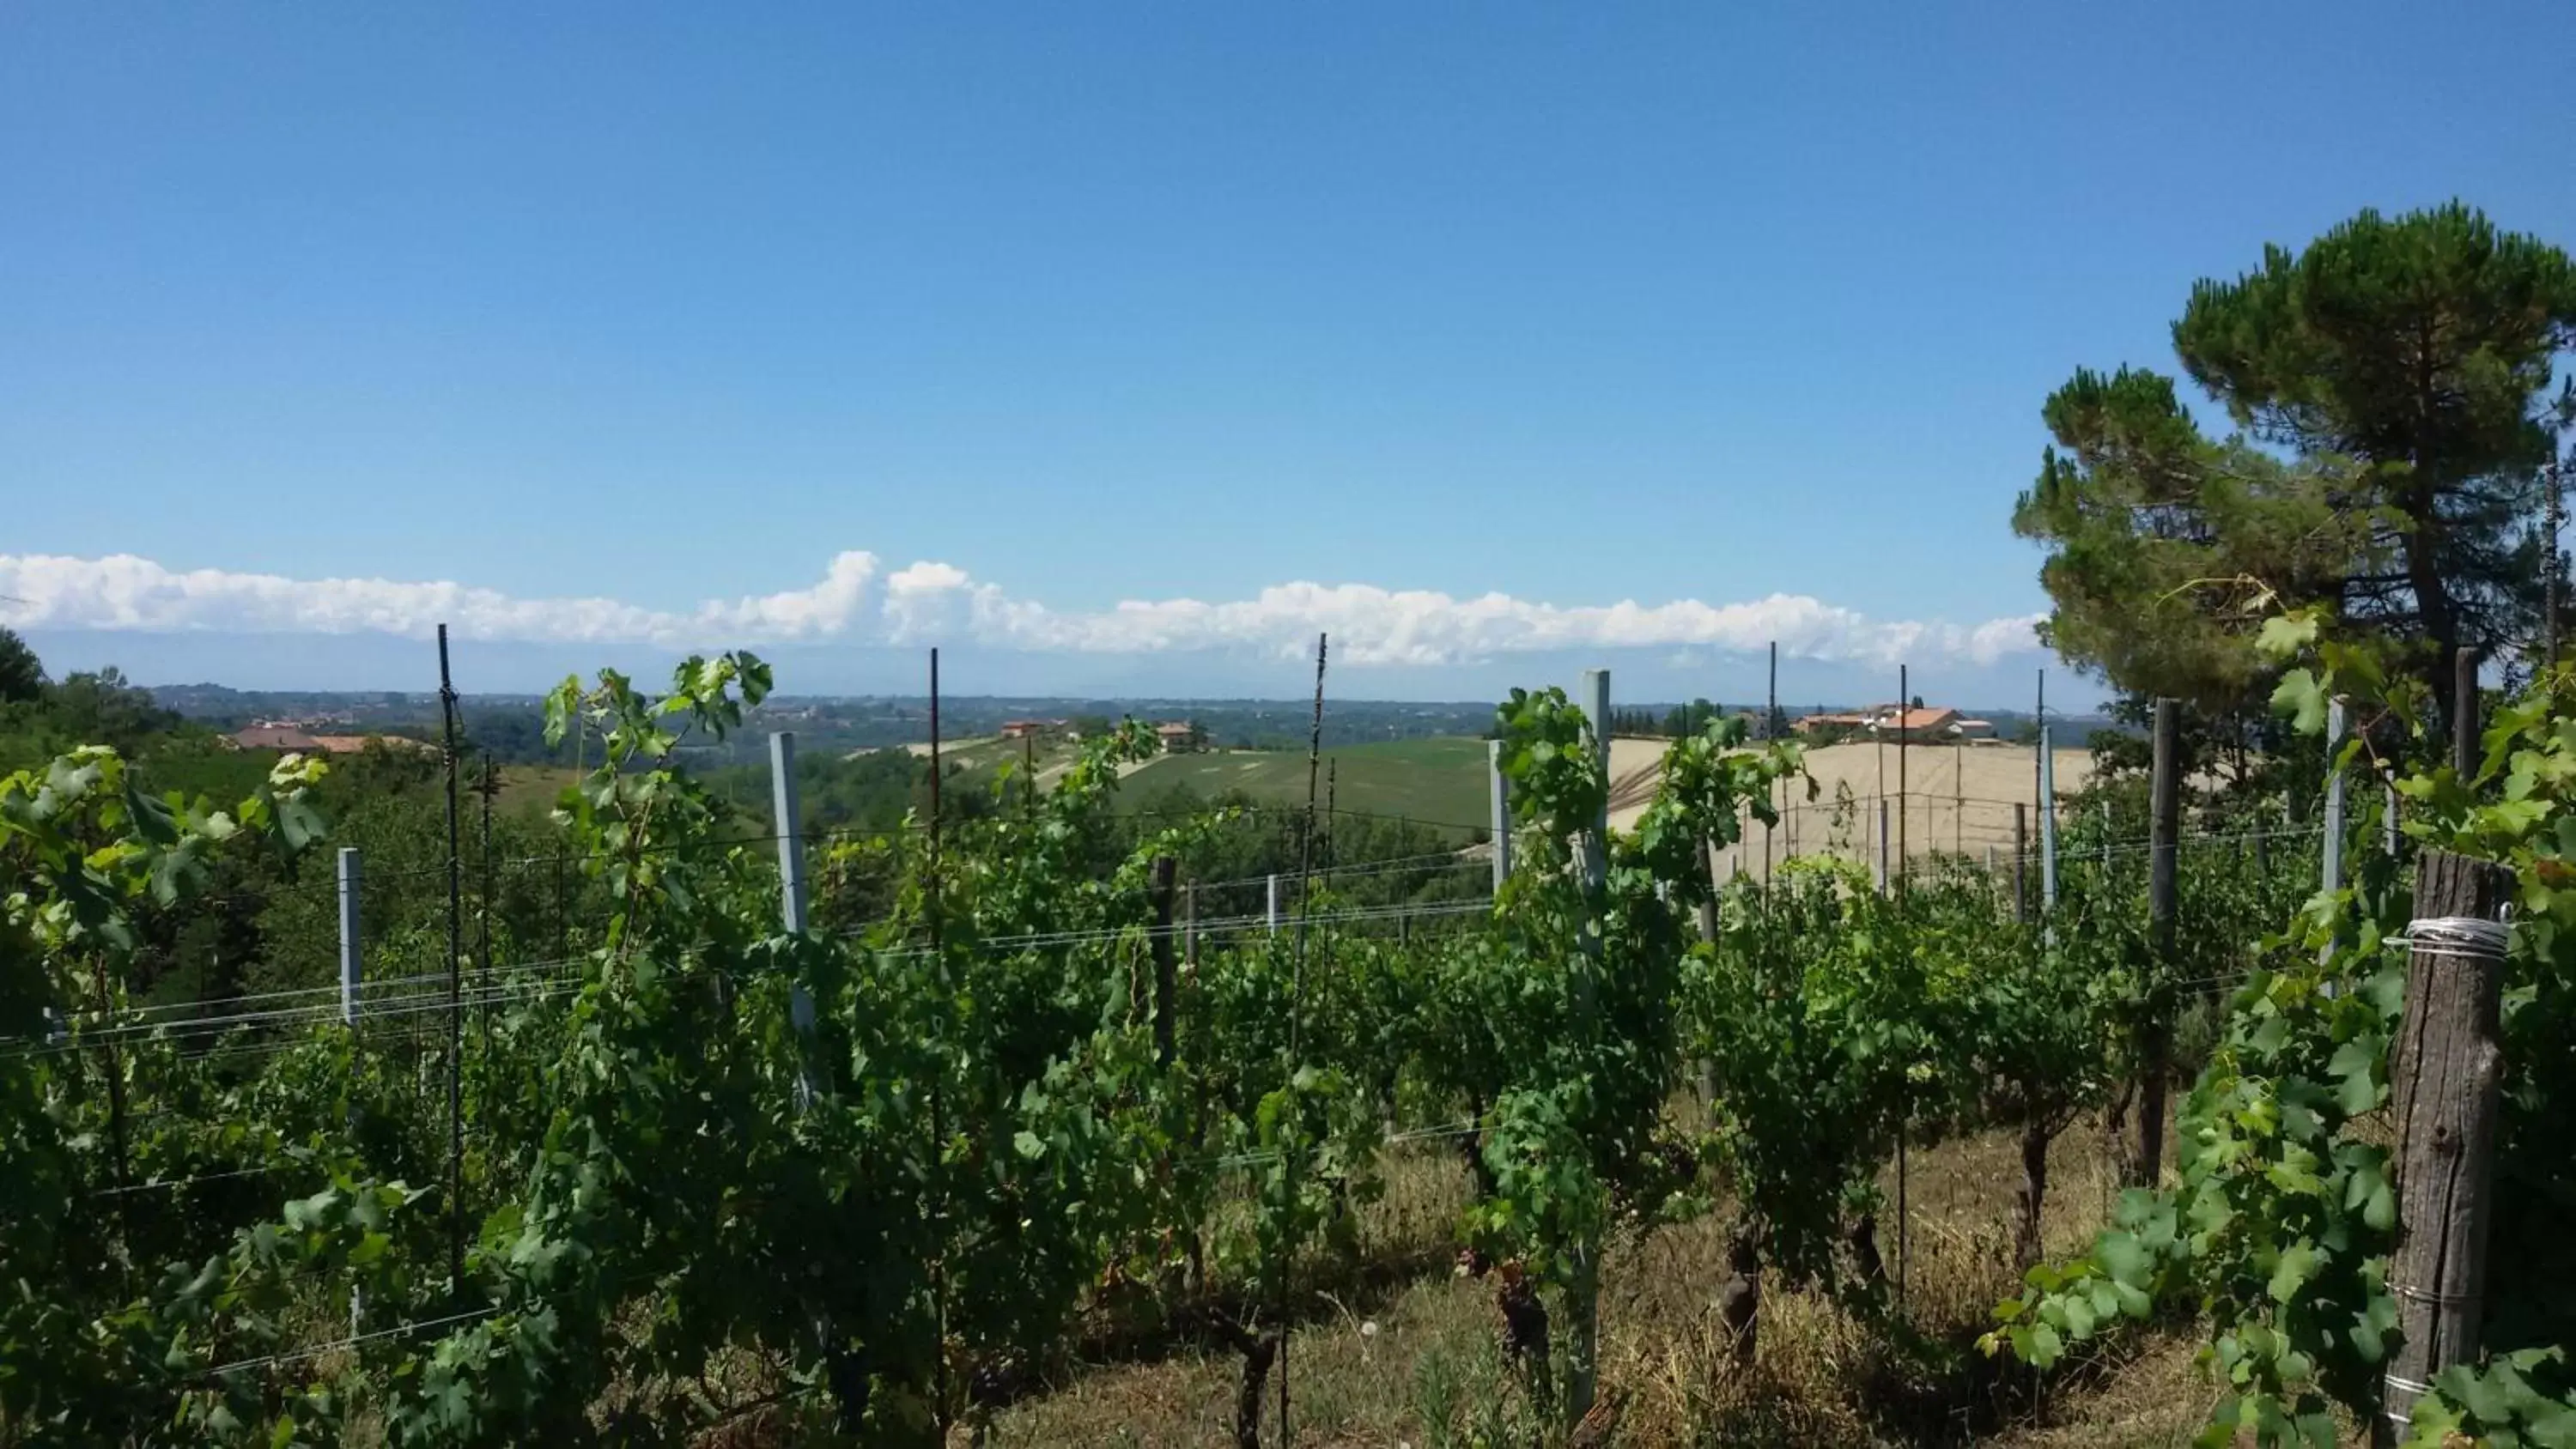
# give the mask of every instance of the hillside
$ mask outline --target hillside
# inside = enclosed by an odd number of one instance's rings
[[[1338,747],[1324,751],[1334,787],[1333,804],[1341,810],[1404,818],[1465,834],[1481,828],[1488,818],[1487,745],[1481,738],[1437,737]],[[1307,798],[1309,770],[1306,754],[1295,751],[1226,751],[1163,757],[1136,769],[1121,786],[1121,799],[1132,807],[1151,802],[1178,786],[1205,800],[1236,790],[1265,803],[1303,805]]]

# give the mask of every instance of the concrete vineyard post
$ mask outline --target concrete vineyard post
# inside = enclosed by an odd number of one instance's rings
[[[358,847],[340,847],[337,852],[337,908],[341,1018],[344,1025],[354,1027],[358,1019],[362,978],[361,921],[362,856]]]
[[[2343,871],[2345,796],[2344,773],[2335,759],[2347,725],[2347,706],[2340,698],[2329,702],[2326,739],[2328,768],[2321,855],[2321,889],[2331,892],[2340,887]],[[2330,957],[2333,949],[2330,942],[2320,953],[2322,959]],[[2326,988],[2328,994],[2333,994],[2333,983],[2329,982]]]
[[[2348,725],[2348,710],[2344,701],[2337,699],[2329,702],[2327,721],[2328,778],[2323,821],[2323,861],[2321,869],[2321,889],[2331,891],[2340,887],[2342,876],[2346,797],[2344,774],[2333,757],[2339,750]]]
[[[1154,968],[1154,1005],[1153,1030],[1158,1068],[1170,1069],[1175,1055],[1176,974],[1173,932],[1174,902],[1177,862],[1170,856],[1157,856],[1151,864],[1150,893],[1154,922],[1151,945]]]
[[[784,731],[770,735],[769,748],[775,834],[781,880],[781,925],[786,934],[802,935],[807,927],[807,902],[801,834],[801,809],[795,782],[795,734]],[[816,1022],[815,1004],[806,986],[801,981],[790,988],[789,1003],[791,1027],[800,1038],[810,1038]],[[800,1112],[810,1106],[816,1089],[810,1065],[800,1065],[795,1097]]]
[[[1280,911],[1280,876],[1275,872],[1268,875],[1265,914],[1268,933],[1275,936],[1278,930]]]
[[[1608,822],[1608,787],[1610,778],[1611,736],[1608,724],[1610,704],[1610,673],[1606,670],[1586,670],[1583,677],[1586,698],[1585,707],[1594,724],[1597,760],[1603,786],[1602,807],[1594,821],[1590,839],[1585,844],[1584,865],[1587,886],[1596,891],[1605,883]]]
[[[770,735],[770,760],[777,853],[781,880],[781,919],[784,932],[801,935],[807,928],[808,899],[801,835],[801,809],[795,782],[795,735],[784,731]]]
[[[2387,1280],[2397,1302],[2401,1338],[2386,1368],[2384,1414],[2373,1426],[2375,1443],[2391,1445],[2432,1378],[2449,1366],[2475,1362],[2486,1278],[2486,1239],[2492,1208],[2492,1157],[2503,1069],[2498,1030],[2503,968],[2508,936],[2502,917],[2514,892],[2514,876],[2503,866],[2427,849],[2418,864],[2404,1012],[2389,1056],[2392,1114],[2398,1133],[2399,1236]]]

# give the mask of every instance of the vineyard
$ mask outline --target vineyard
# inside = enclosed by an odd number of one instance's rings
[[[1712,1383],[1755,1371],[1782,1303],[1827,1304],[1918,1392],[1871,1430],[1899,1443],[1968,1440],[2045,1400],[2051,1382],[2150,1334],[2203,1344],[2211,1442],[2330,1443],[2349,1436],[2576,1444],[2561,1368],[2576,1012],[2568,988],[2576,675],[2549,675],[2500,709],[2466,759],[2437,758],[2397,682],[2286,619],[2267,633],[2305,749],[2356,783],[2343,830],[2183,790],[2165,758],[2134,837],[2106,809],[2065,811],[2046,888],[1958,853],[1875,874],[1824,855],[1754,877],[1715,863],[1810,785],[1795,745],[1749,742],[1733,718],[1672,741],[1634,826],[1612,830],[1607,743],[1564,692],[1516,693],[1498,710],[1509,869],[1447,837],[1352,860],[1313,807],[1275,812],[1301,863],[1290,892],[1228,867],[1242,809],[1140,817],[1118,805],[1119,770],[1152,750],[1139,726],[1096,738],[1041,791],[1002,768],[989,807],[861,833],[759,827],[678,764],[687,749],[736,735],[772,680],[749,654],[689,660],[657,696],[610,672],[553,694],[548,728],[592,763],[554,812],[562,850],[512,892],[475,885],[457,827],[419,870],[369,871],[313,807],[323,765],[291,756],[241,800],[152,797],[113,750],[86,748],[0,783],[0,1254],[0,1444],[984,1443],[1099,1359],[1193,1351],[1228,1365],[1233,1443],[1344,1442],[1303,1419],[1298,1334],[1371,1278],[1464,1274],[1494,1308],[1494,1376],[1414,1414],[1413,1443],[1731,1442],[1756,1430],[1647,1403],[1604,1367],[1605,1269],[1692,1224],[1723,1233],[1725,1274],[1674,1288],[1703,1302],[1694,1361]],[[2439,959],[2485,963],[2493,1198],[2476,1264],[2432,1284],[2395,1277],[2424,1199],[2398,1171],[2413,1107],[2408,1048],[2412,866],[2466,859],[2498,874],[2511,923]],[[277,970],[274,987],[181,1007],[133,1000],[127,972],[159,921],[214,909],[221,863],[266,857],[338,914],[342,961]],[[2000,1139],[2018,1173],[1995,1309],[1981,1324],[1934,1323],[1909,1304],[1909,1156]],[[2093,1122],[2121,1144],[2129,1186],[2080,1256],[2051,1260],[2052,1153]],[[1455,1183],[1431,1241],[1392,1255],[1380,1226],[1390,1183],[1426,1163]],[[2425,1311],[2468,1306],[2439,1360]],[[2329,697],[2365,716],[2327,741]]]

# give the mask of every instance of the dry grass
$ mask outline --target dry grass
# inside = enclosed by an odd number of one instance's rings
[[[1951,1141],[1913,1155],[1908,1174],[1902,1329],[1860,1320],[1821,1295],[1767,1288],[1756,1364],[1736,1372],[1718,1339],[1713,1303],[1724,1272],[1725,1223],[1711,1220],[1661,1228],[1616,1246],[1604,1264],[1602,1382],[1627,1394],[1620,1446],[1954,1444],[2153,1446],[2189,1443],[2214,1395],[2193,1365],[2190,1343],[2168,1334],[2134,1333],[2035,1392],[2022,1374],[1962,1350],[2016,1283],[2008,1261],[2018,1149],[2006,1133]],[[1492,1282],[1439,1274],[1336,1290],[1290,1338],[1289,1367],[1296,1444],[1380,1448],[1531,1444],[1530,1412],[1496,1348]],[[1240,1361],[1224,1350],[1184,1348],[1165,1359],[1068,1370],[1055,1386],[1004,1411],[992,1426],[991,1444],[1193,1446],[1229,1442]],[[1362,1252],[1423,1263],[1443,1240],[1468,1190],[1453,1154],[1425,1149],[1391,1163],[1387,1199],[1369,1210]],[[2085,1121],[2058,1140],[2045,1230],[2052,1253],[2078,1250],[2103,1219],[2114,1171],[2097,1123]],[[1893,1272],[1900,1260],[1891,1205],[1882,1242]],[[1924,1343],[1919,1353],[1897,1347],[1900,1332]],[[1892,1169],[1883,1185],[1892,1206],[1897,1186]]]
[[[1906,803],[1901,823],[1890,809],[1891,856],[1899,839],[1910,857],[1953,852],[1982,862],[1989,848],[2007,858],[2013,849],[2014,803],[2035,807],[2037,798],[2034,754],[2030,748],[1989,744],[1910,746],[1902,773]],[[1898,793],[1900,770],[1895,747],[1856,742],[1808,749],[1805,766],[1821,791],[1812,803],[1794,791],[1778,828],[1754,825],[1742,845],[1720,852],[1718,867],[1723,876],[1741,868],[1758,876],[1766,861],[1831,852],[1869,863],[1879,858],[1877,798]],[[1612,825],[1630,829],[1654,795],[1665,741],[1615,740],[1612,746]],[[2056,749],[2053,784],[2061,796],[2080,790],[2090,776],[2092,760],[2086,749]],[[2036,813],[2025,813],[2029,831],[2038,830]]]

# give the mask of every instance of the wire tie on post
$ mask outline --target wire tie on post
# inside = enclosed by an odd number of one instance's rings
[[[2468,1295],[2452,1295],[2408,1285],[2390,1283],[2387,1288],[2393,1295],[2421,1303],[2439,1305],[2472,1301]]]
[[[2433,1392],[2429,1383],[2409,1379],[2393,1372],[2382,1375],[2385,1388],[2410,1394],[2420,1398]],[[2406,1425],[2411,1423],[2411,1410],[2401,1410],[2391,1405],[2383,1411],[2385,1417],[2394,1424]]]
[[[2509,932],[2505,922],[2462,916],[2414,919],[2397,938],[2405,941],[2414,953],[2499,963],[2506,958]]]

